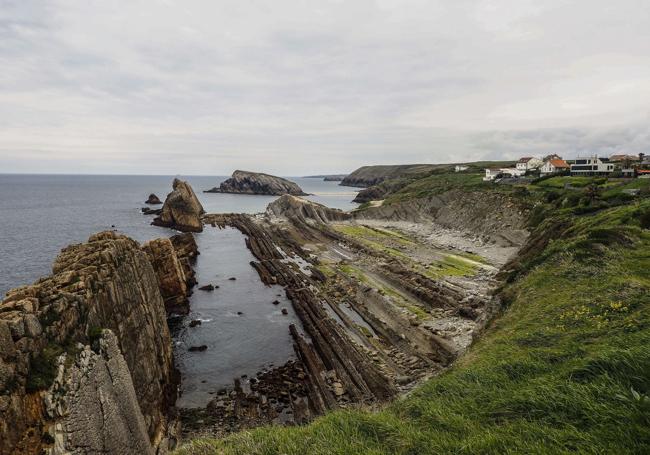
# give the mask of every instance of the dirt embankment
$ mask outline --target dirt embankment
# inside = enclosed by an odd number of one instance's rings
[[[503,246],[522,246],[528,236],[526,225],[530,210],[508,195],[494,192],[467,192],[459,190],[452,190],[439,195],[369,208],[354,213],[358,220],[370,220],[375,219],[416,223],[422,223],[424,228],[432,224],[473,235],[484,242],[488,241]]]

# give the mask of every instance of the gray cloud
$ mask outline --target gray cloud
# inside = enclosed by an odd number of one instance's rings
[[[116,2],[68,0],[0,1],[0,172],[227,173],[238,167],[286,174],[346,171],[371,163],[463,161],[555,152],[570,156],[580,153],[619,151],[648,151],[650,108],[650,5],[644,0],[550,0],[543,2],[528,0],[388,0],[330,1],[146,0]]]

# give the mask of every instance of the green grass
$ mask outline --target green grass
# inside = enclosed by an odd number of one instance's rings
[[[433,278],[437,278],[445,276],[470,276],[475,274],[477,270],[476,264],[456,255],[446,255],[442,261],[435,262],[428,267],[425,274]]]
[[[592,453],[597,454],[650,453],[650,269],[650,231],[639,228],[639,216],[650,209],[650,202],[606,208],[598,212],[569,218],[562,235],[554,236],[548,245],[521,263],[517,278],[500,291],[508,308],[495,320],[478,343],[448,371],[419,387],[414,393],[377,411],[351,410],[333,412],[304,427],[283,428],[271,427],[242,432],[221,440],[199,439],[180,449],[178,454],[411,454]],[[547,218],[539,227],[544,230],[554,222],[566,221],[560,210],[557,221]]]

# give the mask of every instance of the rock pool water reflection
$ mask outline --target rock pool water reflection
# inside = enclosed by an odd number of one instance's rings
[[[182,376],[181,396],[177,404],[181,407],[204,407],[219,389],[232,386],[234,378],[244,375],[253,376],[259,371],[273,365],[278,366],[295,357],[288,328],[291,323],[300,325],[289,300],[285,297],[283,288],[279,286],[268,287],[261,282],[257,273],[249,264],[255,259],[245,245],[245,236],[233,228],[218,229],[207,226],[203,233],[195,235],[201,255],[197,259],[196,269],[199,286],[213,284],[220,287],[211,292],[201,291],[196,288],[190,299],[191,311],[175,332],[175,353],[177,364]],[[189,352],[189,347],[207,345],[207,350],[200,352]],[[200,319],[202,324],[190,329],[190,321]],[[282,315],[282,308],[288,309],[288,315]],[[273,300],[278,300],[281,304],[273,305]]]

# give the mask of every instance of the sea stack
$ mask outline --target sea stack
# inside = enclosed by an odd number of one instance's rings
[[[195,194],[191,186],[186,182],[178,179],[174,179],[173,184],[173,191],[169,193],[163,205],[161,214],[153,220],[152,224],[154,225],[173,228],[185,232],[202,232],[203,228],[201,217],[205,212],[201,204]]]
[[[153,194],[150,194],[148,198],[145,202],[147,204],[153,205],[157,205],[162,204],[162,202],[158,197],[158,196],[152,193]]]
[[[269,195],[278,196],[288,194],[298,196],[307,195],[297,184],[283,178],[266,174],[236,170],[229,179],[220,184],[220,186],[204,191],[210,193],[229,193],[259,195]]]

